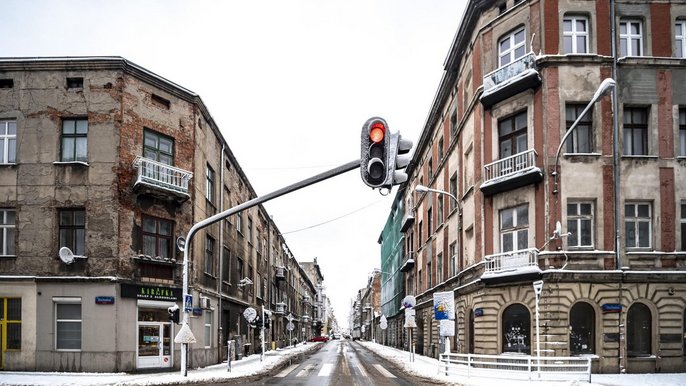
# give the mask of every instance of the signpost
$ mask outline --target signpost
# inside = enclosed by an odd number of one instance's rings
[[[402,304],[405,309],[405,320],[404,327],[408,329],[409,341],[409,345],[408,350],[410,353],[410,362],[414,362],[414,346],[412,334],[413,330],[412,329],[417,327],[415,318],[416,312],[413,308],[416,304],[416,299],[413,295],[408,295],[402,300]]]
[[[383,342],[382,342],[385,346],[385,331],[388,326],[387,321],[387,317],[386,319],[385,314],[381,314],[383,315],[380,318],[379,326],[383,331],[384,329],[384,335]]]
[[[289,332],[289,346],[293,344],[292,337],[292,332],[295,328],[295,326],[292,322],[294,319],[292,315],[292,313],[289,313],[287,317],[288,323],[286,327]]]

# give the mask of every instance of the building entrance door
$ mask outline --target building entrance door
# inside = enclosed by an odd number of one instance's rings
[[[171,324],[163,322],[138,322],[138,340],[137,363],[137,368],[163,368],[172,366],[171,349]]]

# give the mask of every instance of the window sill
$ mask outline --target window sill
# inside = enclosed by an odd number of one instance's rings
[[[621,158],[624,159],[630,160],[635,159],[657,159],[660,157],[653,155],[622,155]]]
[[[602,156],[602,154],[593,152],[589,153],[582,153],[570,152],[567,152],[563,153],[563,156],[568,157],[576,157],[580,156],[593,157],[598,157]]]
[[[56,161],[52,163],[54,164],[52,165],[78,165],[82,166],[89,167],[89,165],[87,162],[79,161]]]
[[[0,167],[13,167],[19,165],[16,163],[0,163]]]

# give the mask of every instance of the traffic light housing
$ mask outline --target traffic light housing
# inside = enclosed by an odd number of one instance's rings
[[[180,310],[177,304],[174,305],[168,308],[169,320],[174,323],[179,324],[180,320]]]
[[[385,120],[379,117],[372,117],[363,125],[361,136],[361,146],[360,169],[362,179],[364,183],[373,188],[382,188],[391,190],[392,186],[407,181],[407,175],[398,169],[404,169],[409,163],[410,159],[408,154],[412,147],[412,141],[402,139],[401,133],[391,133]]]

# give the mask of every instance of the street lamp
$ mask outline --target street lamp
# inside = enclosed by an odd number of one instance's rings
[[[605,94],[616,87],[616,83],[614,79],[610,78],[607,78],[602,81],[600,85],[594,94],[591,100],[564,135],[557,150],[555,160],[555,166],[551,175],[554,177],[554,187],[553,194],[558,194],[558,171],[559,159],[562,147],[567,139],[578,125],[581,120],[599,99]]]
[[[538,372],[538,376],[540,379],[540,334],[539,311],[539,303],[541,295],[544,282],[541,279],[532,283],[534,289],[535,297],[535,311],[536,333],[536,344]]]

